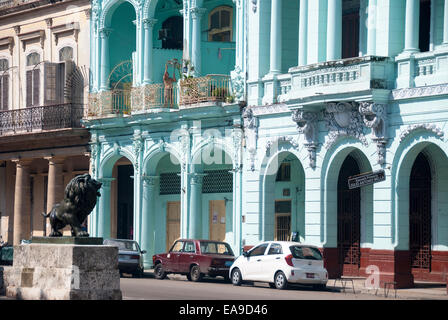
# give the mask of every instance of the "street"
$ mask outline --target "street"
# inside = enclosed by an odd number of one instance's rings
[[[292,286],[286,290],[278,290],[269,288],[268,284],[260,283],[255,283],[255,285],[247,284],[237,287],[223,281],[222,278],[211,279],[207,278],[200,282],[192,282],[187,280],[185,276],[171,275],[166,280],[157,280],[152,277],[138,278],[123,277],[120,284],[124,300],[377,300],[386,299],[382,296],[378,296],[367,294],[353,294],[350,289],[344,293],[332,287],[333,281],[328,285],[327,289],[320,291],[304,286]],[[388,300],[393,299],[389,296]]]

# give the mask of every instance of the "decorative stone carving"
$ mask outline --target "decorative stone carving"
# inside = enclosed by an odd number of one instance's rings
[[[243,131],[240,127],[235,127],[232,131],[232,136],[234,151],[234,158],[235,170],[239,170],[242,166],[242,160],[241,162],[242,152]]]
[[[257,10],[257,0],[251,0],[252,4],[252,9],[255,14]]]
[[[439,139],[443,139],[444,136],[444,132],[434,124],[423,123],[421,124],[417,124],[409,125],[406,129],[401,132],[399,140],[400,142],[404,141],[406,137],[407,137],[413,132],[418,130],[422,130],[429,131],[435,134]]]
[[[138,172],[139,172],[140,167],[139,169],[141,151],[143,150],[143,140],[139,131],[135,133],[133,139],[133,148],[135,159],[135,171]]]
[[[325,110],[323,112],[323,117],[327,123],[328,133],[328,140],[324,145],[327,150],[335,143],[338,138],[345,136],[353,137],[361,141],[366,147],[368,143],[363,131],[364,126],[364,122],[361,115],[357,109],[357,103],[353,102],[341,102],[337,103],[328,103]]]
[[[246,144],[245,145],[248,152],[249,152],[251,165],[250,169],[253,171],[255,170],[255,158],[257,150],[258,128],[258,118],[254,116],[252,109],[250,107],[246,107],[243,111],[244,131]]]
[[[239,66],[236,66],[235,70],[231,71],[231,81],[233,93],[234,94],[237,101],[243,101],[244,99],[245,85],[244,77],[244,73]]]
[[[388,139],[387,136],[387,116],[386,105],[369,102],[361,102],[359,105],[359,111],[363,119],[364,123],[367,127],[372,129],[372,139],[377,145],[378,161],[376,162],[382,166],[385,162],[385,156],[386,152],[385,150]]]
[[[270,152],[272,148],[272,146],[276,144],[277,146],[281,143],[286,143],[284,142],[291,144],[294,148],[298,150],[299,148],[299,144],[293,136],[281,136],[274,139],[270,140],[266,143],[266,153]]]
[[[315,112],[308,112],[300,110],[294,110],[292,114],[292,120],[297,123],[297,128],[299,133],[304,135],[305,139],[305,144],[304,144],[308,151],[309,155],[309,163],[312,168],[315,168],[316,164],[316,150],[318,146],[318,131],[317,122],[318,114]]]

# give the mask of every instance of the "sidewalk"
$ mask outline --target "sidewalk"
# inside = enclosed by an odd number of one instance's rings
[[[335,279],[330,279],[327,284],[327,288],[330,290],[334,289],[344,291],[348,294],[358,293],[371,294],[389,298],[422,300],[448,300],[447,288],[446,284],[422,282],[416,282],[414,288],[402,289],[393,289],[392,287],[375,289],[370,289],[365,286],[365,278],[349,278],[344,277],[341,279],[337,279],[335,285]]]

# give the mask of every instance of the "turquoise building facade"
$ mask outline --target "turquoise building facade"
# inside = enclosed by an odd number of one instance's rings
[[[131,2],[110,0],[92,3],[91,54],[92,74],[89,114],[84,122],[91,132],[91,171],[103,184],[102,196],[89,222],[90,234],[106,237],[122,235],[136,239],[149,252],[145,265],[150,266],[151,255],[165,250],[176,237],[210,238],[229,242],[238,254],[243,246],[252,246],[263,240],[285,240],[294,232],[301,241],[321,247],[330,277],[379,275],[380,285],[391,280],[396,287],[410,287],[415,280],[446,281],[448,266],[448,170],[447,118],[448,114],[448,0],[351,0],[152,1]],[[350,177],[369,172],[385,173],[384,181],[352,189],[347,186]],[[164,68],[177,77],[172,89],[162,83]],[[132,170],[132,178],[119,172],[126,166]],[[131,195],[120,191],[131,189]]]

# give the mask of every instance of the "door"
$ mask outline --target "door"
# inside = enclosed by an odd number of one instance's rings
[[[196,251],[195,242],[191,241],[185,241],[185,244],[182,252],[180,253],[178,261],[178,271],[181,272],[185,273],[189,272],[189,268],[192,262],[194,262],[196,257]]]
[[[274,241],[288,241],[291,233],[291,200],[276,200],[275,205],[275,224]]]
[[[359,55],[359,23],[360,21],[359,16],[359,12],[355,12],[353,13],[343,14],[342,25],[342,58],[345,59],[345,58],[358,57]]]
[[[262,257],[261,266],[261,270],[260,274],[263,281],[274,282],[274,276],[276,271],[280,269],[281,265],[284,260],[283,249],[280,243],[272,243],[268,249],[267,253]]]
[[[226,209],[225,200],[211,200],[209,203],[209,239],[216,241],[225,241],[226,231]]]
[[[338,181],[338,251],[340,271],[342,275],[351,276],[359,276],[360,256],[360,188],[352,189],[348,189],[348,178],[360,173],[358,165],[355,159],[348,155],[340,170]]]
[[[412,273],[414,274],[415,279],[425,280],[425,276],[430,272],[431,262],[431,170],[427,159],[422,152],[417,157],[412,168],[410,182],[410,191],[409,198],[410,204],[409,225],[409,241],[411,260]]]
[[[175,201],[173,202],[167,202],[167,217],[166,228],[167,232],[166,237],[166,250],[168,251],[171,246],[174,242],[174,241],[180,237],[180,201]]]
[[[261,270],[263,263],[264,254],[269,244],[270,243],[262,243],[250,251],[248,256],[245,259],[245,263],[241,265],[242,267],[242,276],[244,280],[257,281],[262,281],[263,277]]]

